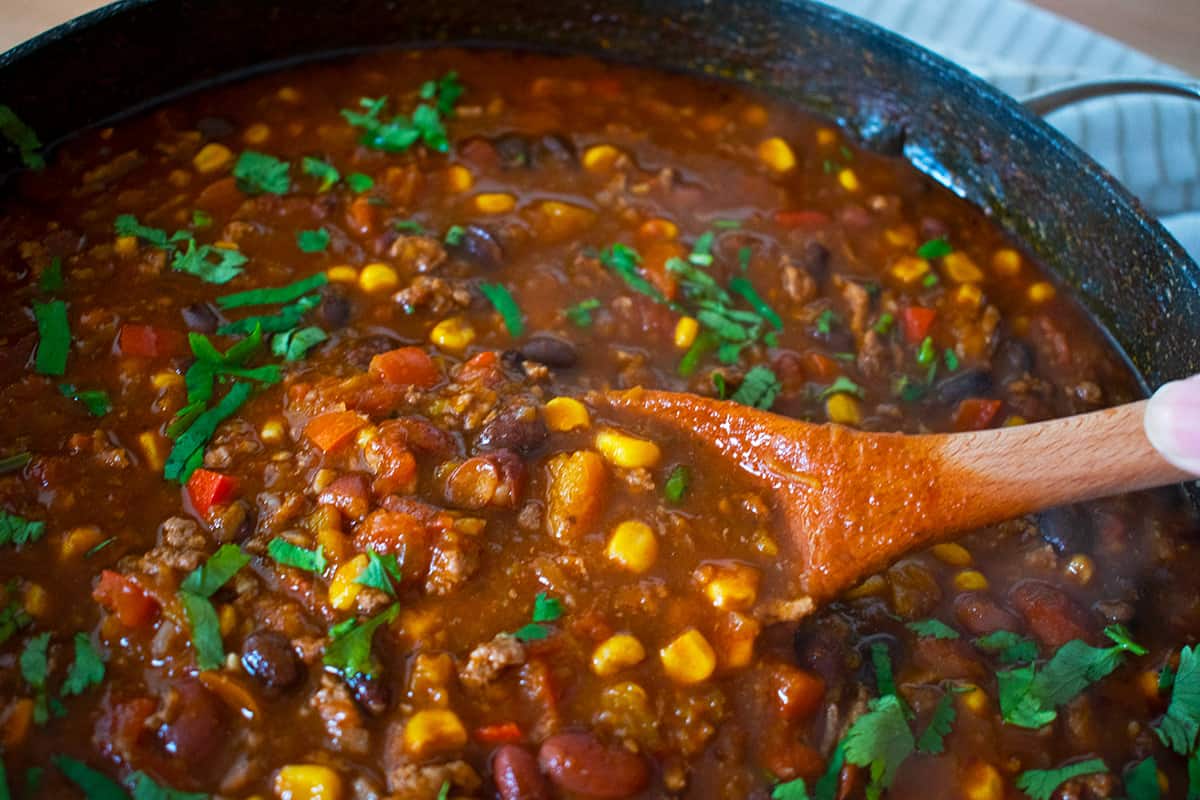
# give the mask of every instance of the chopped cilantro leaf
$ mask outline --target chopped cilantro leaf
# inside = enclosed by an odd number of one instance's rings
[[[737,252],[737,257],[740,268],[742,272],[748,271],[751,262],[752,254],[752,248],[748,246],[741,246]]]
[[[865,393],[862,387],[846,376],[838,376],[833,383],[821,392],[820,399],[824,399],[834,394],[842,393],[853,395],[861,399],[865,397]]]
[[[268,553],[273,560],[283,565],[318,574],[324,573],[328,563],[323,553],[323,548],[319,546],[313,550],[306,549],[276,536],[268,544]]]
[[[232,173],[240,190],[247,194],[254,195],[266,193],[280,195],[286,194],[290,186],[290,166],[287,162],[266,154],[251,150],[242,152],[234,166]]]
[[[739,229],[742,225],[741,221],[733,219],[717,219],[710,222],[713,228],[725,230]]]
[[[925,288],[931,288],[940,282],[939,276],[935,273],[931,273],[922,278],[922,286]]]
[[[129,776],[132,780],[132,800],[209,800],[210,796],[202,793],[183,792],[172,788],[159,785],[145,773],[138,771]]]
[[[1036,642],[1012,632],[1004,630],[998,630],[975,640],[975,645],[983,650],[998,653],[997,657],[1001,664],[1007,665],[1025,663],[1033,663],[1038,658],[1038,648]]]
[[[251,383],[235,382],[231,389],[217,405],[199,414],[177,438],[164,466],[164,475],[167,479],[185,482],[197,465],[197,453],[202,460],[204,447],[222,421],[236,413],[248,398],[252,390]]]
[[[288,303],[327,284],[329,279],[323,271],[309,277],[283,286],[254,289],[217,298],[217,305],[222,309],[231,309],[249,306]]]
[[[680,503],[690,484],[690,469],[684,465],[676,465],[664,485],[664,494],[669,503],[676,504]]]
[[[782,783],[776,785],[772,790],[770,796],[772,800],[810,800],[810,796],[804,778],[795,778],[795,779]]]
[[[694,373],[704,355],[715,346],[716,338],[710,331],[702,331],[682,357],[677,367],[677,372],[680,376],[687,377]]]
[[[80,694],[89,687],[98,684],[103,680],[105,673],[104,661],[94,648],[89,637],[83,633],[76,633],[74,637],[74,659],[62,688],[62,694],[68,696]]]
[[[895,322],[895,318],[893,314],[889,312],[884,312],[878,319],[872,329],[880,335],[887,335],[892,328]]]
[[[34,720],[36,724],[42,725],[49,719],[48,701],[46,686],[49,670],[48,658],[49,632],[44,632],[28,640],[19,657],[20,674],[35,692]]]
[[[893,390],[896,396],[904,402],[909,403],[914,403],[922,399],[928,391],[928,385],[919,380],[906,375],[902,375],[893,383]]]
[[[38,331],[38,342],[34,367],[36,372],[43,375],[62,376],[65,372],[71,337],[69,322],[67,316],[65,303],[59,299],[44,303],[33,303],[33,309]]]
[[[532,621],[536,623],[557,621],[564,614],[564,608],[562,603],[559,599],[549,596],[546,592],[541,592],[535,598],[534,610],[532,616]]]
[[[906,719],[904,708],[899,698],[891,693],[871,701],[868,712],[857,719],[848,730],[844,740],[846,761],[871,770],[871,785],[877,787],[874,794],[868,788],[868,796],[878,796],[878,790],[889,786],[901,763],[914,752],[916,744]]]
[[[593,321],[591,312],[599,308],[601,304],[599,300],[595,298],[588,298],[564,310],[565,316],[576,325],[580,327],[589,327]]]
[[[836,312],[831,309],[824,309],[816,320],[816,328],[819,333],[827,335],[831,333],[833,325],[841,322],[840,317]]]
[[[713,371],[710,376],[712,383],[718,394],[719,399],[727,399],[728,393],[724,374],[718,371]]]
[[[931,337],[926,336],[921,343],[916,358],[917,362],[922,365],[928,365],[934,362],[936,355]]]
[[[1065,782],[1077,777],[1109,771],[1102,759],[1092,759],[1051,770],[1030,770],[1022,773],[1017,779],[1016,787],[1034,800],[1050,800],[1059,786]]]
[[[692,253],[687,257],[690,262],[699,266],[711,266],[713,262],[712,247],[714,241],[715,235],[712,231],[707,231],[698,238],[693,245]]]
[[[908,623],[907,627],[919,636],[940,639],[955,639],[959,638],[959,633],[939,619],[929,619]]]
[[[444,240],[446,244],[452,247],[456,247],[461,244],[466,232],[462,226],[456,225],[452,225],[447,230],[444,236]]]
[[[444,780],[439,789],[436,800],[448,800],[451,787],[450,780]]]
[[[173,270],[196,276],[207,282],[220,285],[228,282],[243,273],[242,266],[248,261],[247,257],[235,249],[205,245],[197,245],[194,239],[188,239],[186,251],[175,253],[171,265]]]
[[[152,245],[161,249],[169,249],[173,240],[169,238],[164,230],[142,225],[133,214],[121,214],[114,220],[114,231],[119,236],[132,236],[143,240]]]
[[[85,552],[84,557],[86,560],[91,558],[104,549],[111,545],[116,541],[116,537],[109,537],[90,548]]]
[[[181,589],[177,594],[186,614],[191,631],[197,666],[204,671],[219,669],[223,665],[224,653],[218,616],[210,600],[205,596]]]
[[[250,562],[250,558],[235,544],[224,544],[202,564],[190,573],[180,585],[181,589],[206,598],[212,596],[242,568]]]
[[[943,361],[947,369],[951,371],[957,370],[960,364],[959,358],[953,349],[947,348],[943,354]]]
[[[212,215],[205,211],[197,209],[192,212],[192,227],[199,229],[209,228],[213,223],[213,219]]]
[[[0,609],[0,643],[6,642],[20,630],[28,626],[33,621],[19,601],[13,600]]]
[[[82,404],[92,416],[103,417],[112,410],[112,403],[106,392],[102,390],[78,390],[73,384],[59,384],[59,390],[62,395]]]
[[[515,338],[521,336],[524,332],[524,322],[520,308],[509,290],[501,284],[482,283],[479,287],[481,291],[501,316],[510,335]]]
[[[371,649],[374,633],[380,627],[393,621],[399,613],[399,605],[393,604],[385,611],[365,622],[361,623],[354,621],[352,625],[338,626],[330,630],[330,638],[323,657],[323,664],[341,673],[344,678],[349,679],[361,675],[373,676],[378,670],[379,665],[372,655]]]
[[[14,544],[19,546],[36,541],[44,535],[45,529],[45,523],[41,521],[33,521],[0,509],[0,545]]]
[[[1157,763],[1153,757],[1148,757],[1126,771],[1124,778],[1124,784],[1128,800],[1159,800],[1161,793],[1157,775]]]
[[[355,583],[377,589],[386,593],[391,597],[395,597],[395,585],[402,581],[402,572],[396,556],[389,553],[381,554],[369,549],[367,553],[368,557],[368,563],[354,580]]]
[[[103,773],[88,766],[82,762],[66,756],[52,756],[52,763],[74,784],[82,791],[87,800],[130,800],[130,796],[120,785]]]
[[[332,165],[320,159],[311,157],[303,157],[302,162],[302,170],[304,174],[320,179],[319,192],[325,192],[332,188],[341,178],[339,171]]]
[[[1194,752],[1188,757],[1187,764],[1188,783],[1187,792],[1187,800],[1200,800],[1200,750]]]
[[[743,276],[736,276],[730,282],[729,286],[730,290],[740,295],[765,319],[777,330],[783,330],[783,323],[780,317],[755,290],[749,280]]]
[[[530,623],[525,625],[513,632],[513,636],[520,641],[524,642],[535,641],[545,639],[550,636],[550,630],[544,625],[534,623]]]
[[[0,134],[15,147],[22,162],[28,169],[39,170],[44,168],[46,163],[40,152],[42,145],[38,136],[29,126],[20,119],[12,108],[6,105],[0,104]]]
[[[946,691],[939,700],[935,707],[928,724],[918,740],[916,746],[919,753],[934,755],[944,752],[944,738],[950,731],[956,717],[956,712],[953,702],[953,691]]]
[[[939,237],[927,241],[920,246],[916,252],[919,257],[925,259],[933,259],[942,258],[951,253],[953,249],[945,237]]]
[[[877,688],[881,696],[896,695],[896,687],[890,655],[886,643],[876,642],[870,646],[870,654],[876,678]]]
[[[783,387],[773,371],[764,365],[756,365],[745,376],[741,384],[733,394],[730,399],[736,402],[764,410],[769,410]]]
[[[419,221],[409,219],[397,220],[393,223],[393,227],[398,231],[420,235],[425,233],[425,229]],[[449,231],[446,236],[449,237]]]
[[[274,314],[252,316],[220,326],[216,332],[221,335],[248,335],[258,326],[266,333],[278,333],[297,327],[307,313],[320,304],[322,297],[316,293],[299,298],[296,302],[282,307]]]
[[[648,282],[639,272],[640,256],[635,250],[623,244],[615,243],[608,248],[600,252],[598,257],[602,265],[613,271],[622,278],[629,287],[660,302],[666,302],[665,298],[658,289]]]
[[[303,359],[312,348],[328,339],[327,333],[320,328],[312,326],[294,329],[278,333],[272,339],[272,354],[283,357],[288,361],[295,361]]]
[[[352,191],[359,194],[368,191],[374,187],[374,182],[372,178],[362,173],[350,173],[346,178],[346,183]]]
[[[1156,733],[1161,741],[1180,755],[1188,755],[1195,746],[1200,726],[1200,651],[1193,647],[1184,647],[1180,654],[1178,667],[1175,673],[1170,703],[1166,713],[1156,729]]]
[[[330,241],[330,233],[323,227],[313,230],[302,230],[297,233],[296,238],[298,248],[303,252],[308,253],[322,252],[326,250]]]
[[[24,468],[32,459],[31,453],[27,452],[22,452],[0,458],[0,475],[17,471]]]
[[[62,260],[58,257],[53,257],[47,267],[43,270],[39,276],[39,290],[45,293],[49,293],[60,291],[64,285],[64,281],[62,269]]]

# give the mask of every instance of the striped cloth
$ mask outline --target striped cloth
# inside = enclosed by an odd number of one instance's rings
[[[892,30],[956,62],[1018,98],[1041,89],[1069,82],[1118,76],[1187,78],[1187,74],[1082,26],[1016,0],[824,0],[828,3]],[[1109,170],[1147,205],[1200,263],[1200,103],[1176,98],[1130,96],[1094,100],[1053,113],[1048,120]]]

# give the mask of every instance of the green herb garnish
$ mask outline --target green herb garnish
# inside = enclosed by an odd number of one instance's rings
[[[599,253],[598,257],[602,265],[612,270],[623,279],[628,286],[638,292],[648,296],[659,302],[665,303],[666,299],[659,290],[642,277],[638,268],[641,262],[641,257],[635,250],[623,244],[617,243]]]
[[[210,800],[209,794],[185,792],[158,784],[146,774],[140,771],[133,773],[130,777],[132,781],[132,800]]]
[[[217,405],[199,414],[177,438],[164,466],[164,475],[167,479],[185,482],[203,458],[203,448],[221,422],[236,413],[248,398],[252,390],[251,383],[235,382],[231,389]]]
[[[1161,792],[1157,774],[1158,769],[1155,757],[1148,757],[1126,771],[1124,778],[1124,787],[1129,800],[1160,800]]]
[[[268,544],[268,553],[273,560],[280,564],[320,575],[328,567],[328,562],[323,553],[323,548],[319,546],[312,550],[306,549],[276,536]]]
[[[296,238],[298,248],[303,252],[308,253],[322,252],[326,250],[330,241],[330,233],[323,227],[313,230],[302,230],[297,233]]]
[[[934,362],[936,355],[931,337],[926,336],[920,344],[916,358],[917,362],[922,365],[928,365]]]
[[[64,281],[62,267],[62,260],[58,257],[53,257],[47,267],[43,270],[39,276],[39,291],[46,293],[51,293],[59,291],[64,287]]]
[[[946,690],[935,707],[926,728],[917,741],[916,747],[918,752],[931,755],[936,755],[944,752],[944,738],[951,730],[956,717],[956,712],[953,702],[954,691]]]
[[[763,365],[756,365],[748,371],[739,387],[733,394],[730,399],[736,402],[764,410],[770,409],[782,388],[781,384],[775,374],[770,368]]]
[[[1034,800],[1050,800],[1060,785],[1076,777],[1109,771],[1102,759],[1091,759],[1086,761],[1050,770],[1030,770],[1022,773],[1017,779],[1016,787]]]
[[[320,159],[305,156],[302,160],[302,170],[304,174],[312,176],[320,180],[319,192],[325,192],[332,188],[341,178],[340,172],[332,165]]]
[[[45,522],[30,520],[15,514],[0,509],[0,545],[7,545],[11,544],[19,546],[39,540],[44,534],[45,530]]]
[[[74,659],[61,690],[63,695],[68,696],[82,694],[88,687],[99,684],[103,680],[105,673],[104,661],[94,648],[88,635],[81,633],[76,633],[74,637]]]
[[[410,219],[398,220],[393,223],[394,230],[419,235],[425,233],[425,229],[420,222]],[[447,233],[447,243],[449,243],[449,230]]]
[[[983,650],[997,653],[997,657],[1001,664],[1007,665],[1025,663],[1032,663],[1038,659],[1038,648],[1036,642],[1012,632],[1004,630],[998,630],[974,640],[975,645]]]
[[[71,338],[71,333],[66,311],[66,304],[60,300],[54,300],[46,303],[33,303],[33,309],[38,331],[38,342],[34,367],[36,372],[43,375],[62,376],[65,372]]]
[[[501,316],[510,335],[515,338],[521,336],[524,332],[524,323],[521,311],[510,291],[501,284],[482,283],[479,287],[481,291]]]
[[[39,170],[44,169],[46,162],[40,152],[42,145],[38,136],[27,124],[23,122],[9,106],[0,104],[0,134],[15,147],[22,162],[28,169]]]
[[[251,560],[235,545],[225,543],[209,559],[186,577],[179,587],[178,596],[183,606],[190,625],[197,664],[201,670],[219,669],[225,658],[217,614],[209,598],[214,594]]]
[[[97,417],[103,417],[112,410],[112,403],[107,393],[102,390],[79,390],[73,384],[59,384],[59,390],[62,395],[84,405],[91,415]]]
[[[836,312],[831,309],[824,309],[816,320],[816,327],[818,332],[822,334],[827,335],[831,333],[833,325],[841,322],[840,316]]]
[[[381,554],[371,549],[367,549],[368,563],[354,580],[355,583],[377,589],[386,593],[392,597],[396,597],[395,584],[399,584],[402,579],[402,572],[396,556],[389,553]]]
[[[1181,652],[1178,666],[1172,684],[1171,700],[1166,713],[1155,730],[1161,742],[1181,755],[1189,755],[1195,746],[1200,726],[1200,653],[1194,647],[1184,647]]]
[[[234,166],[232,173],[240,190],[247,194],[254,195],[266,193],[280,195],[286,194],[290,187],[290,167],[289,163],[269,155],[251,150],[242,152]]]
[[[49,671],[48,651],[50,632],[44,632],[28,639],[19,657],[19,667],[22,676],[34,691],[35,698],[34,721],[39,725],[44,724],[49,718],[48,701],[46,686]]]
[[[695,242],[691,253],[688,257],[688,260],[695,265],[707,267],[712,265],[713,261],[712,250],[712,246],[716,235],[711,231],[707,231],[700,236]]]
[[[410,116],[398,114],[386,121],[381,117],[387,105],[387,98],[360,98],[359,105],[362,111],[341,110],[341,114],[351,125],[363,131],[361,143],[368,147],[389,152],[403,152],[419,142],[437,152],[448,152],[449,146],[443,119],[451,116],[454,104],[463,93],[463,87],[453,72],[436,81],[427,82],[421,86],[421,98],[434,104],[422,102],[415,108]]]
[[[532,616],[532,622],[524,626],[513,633],[514,637],[521,641],[533,641],[547,638],[550,634],[550,630],[545,623],[557,621],[564,612],[564,607],[559,599],[551,597],[545,592],[541,592],[536,596]]]
[[[884,312],[878,319],[873,327],[874,331],[881,335],[887,335],[892,328],[895,322],[895,318],[893,314],[889,312]]]
[[[307,313],[320,304],[322,298],[317,293],[302,297],[292,304],[286,305],[273,314],[251,316],[219,327],[217,333],[221,335],[249,335],[257,326],[265,333],[278,333],[297,327]]]
[[[32,459],[31,453],[27,452],[21,452],[6,457],[0,458],[0,475],[17,471],[24,468]]]
[[[444,240],[447,245],[452,247],[456,247],[461,244],[466,232],[462,226],[456,225],[452,225],[447,230],[444,236]]]
[[[601,306],[600,300],[593,298],[588,298],[566,309],[564,313],[567,318],[576,325],[580,327],[590,327],[593,323],[592,312]]]
[[[668,502],[675,504],[680,503],[690,484],[690,469],[684,465],[675,465],[664,485],[664,495]]]
[[[736,276],[730,282],[729,286],[730,290],[740,295],[765,319],[777,330],[783,330],[783,323],[780,317],[755,290],[749,280],[742,276]]]
[[[851,379],[845,376],[838,376],[831,385],[827,387],[820,393],[819,398],[823,400],[832,395],[841,393],[853,395],[861,399],[865,399],[865,393],[864,389]]]
[[[943,354],[943,361],[947,369],[951,371],[957,370],[960,364],[959,358],[953,349],[947,347]]]
[[[213,222],[213,216],[205,211],[198,209],[194,209],[192,215],[192,227],[199,229],[204,229],[212,226]]]
[[[280,332],[272,337],[271,348],[273,354],[282,357],[287,361],[297,361],[303,359],[312,348],[328,339],[327,333],[320,328],[312,326]]]
[[[939,619],[929,619],[908,623],[906,627],[921,637],[927,637],[937,639],[955,639],[959,638],[959,633]]]
[[[881,696],[896,695],[896,686],[894,678],[894,672],[889,652],[887,646],[881,642],[874,642],[870,648],[870,654],[876,678],[877,687]]]
[[[368,191],[374,187],[374,182],[372,178],[362,173],[351,173],[346,178],[346,183],[352,191],[358,194]]]
[[[66,777],[82,791],[87,800],[130,800],[129,794],[116,782],[103,773],[88,766],[82,762],[66,756],[61,755],[52,757],[51,761]]]
[[[217,304],[222,310],[259,305],[288,303],[327,284],[329,279],[323,271],[309,277],[284,286],[254,289],[217,298]]]
[[[927,241],[920,246],[917,250],[917,255],[921,258],[929,260],[942,258],[951,253],[953,249],[945,237],[939,237]]]
[[[878,798],[883,790],[889,786],[902,762],[915,751],[916,743],[906,719],[905,708],[900,699],[894,694],[887,694],[870,702],[869,710],[855,721],[847,732],[844,741],[846,761],[870,770],[870,784],[867,789],[867,796]]]
[[[380,627],[393,621],[399,613],[399,605],[393,604],[385,611],[365,622],[361,623],[353,619],[347,620],[331,629],[322,662],[327,666],[338,671],[344,678],[349,679],[361,675],[372,676],[378,672],[379,665],[372,655],[371,649],[374,633]]]
[[[209,283],[224,284],[243,273],[242,267],[249,259],[237,250],[209,245],[197,245],[194,239],[188,239],[186,251],[175,253],[172,263],[173,270],[196,276]]]

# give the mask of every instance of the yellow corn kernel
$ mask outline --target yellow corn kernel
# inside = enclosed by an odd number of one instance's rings
[[[960,591],[983,591],[988,589],[989,583],[987,579],[983,574],[976,570],[964,570],[955,575],[954,580],[954,587]]]
[[[559,432],[588,427],[590,423],[590,416],[588,410],[582,403],[575,399],[567,397],[556,397],[547,402],[544,408],[544,414],[546,425],[550,430]]]
[[[838,172],[838,181],[842,188],[849,192],[856,192],[860,189],[860,184],[856,174],[852,169],[844,168]]]
[[[49,609],[49,596],[45,588],[37,583],[30,583],[25,589],[23,597],[23,607],[26,613],[35,618],[42,618]]]
[[[967,254],[958,251],[954,251],[943,257],[942,264],[949,278],[956,283],[973,283],[983,280],[983,273]]]
[[[239,248],[236,242],[225,240],[215,241],[213,246],[225,250],[237,251]]]
[[[783,174],[792,170],[796,165],[796,158],[791,148],[782,138],[772,137],[761,142],[758,147],[757,152],[759,159],[765,163],[770,169],[779,174]]]
[[[1009,248],[1003,248],[998,250],[993,254],[992,265],[997,274],[1002,276],[1009,277],[1015,276],[1020,270],[1022,262],[1021,256],[1016,250]]]
[[[1160,675],[1158,671],[1152,670],[1145,670],[1138,675],[1137,684],[1140,690],[1146,698],[1151,701],[1157,701],[1160,695],[1159,684]]]
[[[403,739],[404,750],[409,757],[415,760],[423,760],[431,755],[456,751],[462,748],[467,742],[467,733],[458,716],[452,711],[440,709],[421,710],[413,715],[404,728]]]
[[[271,130],[269,126],[263,123],[255,123],[247,127],[243,134],[243,141],[248,144],[253,145],[260,145],[266,142],[270,136]]]
[[[602,677],[607,677],[641,662],[645,657],[645,649],[636,637],[630,634],[623,633],[611,636],[595,648],[592,657],[592,669],[594,673]]]
[[[660,650],[660,655],[665,672],[671,679],[683,684],[695,684],[703,681],[712,675],[716,665],[716,657],[712,647],[701,633],[693,628],[689,628]]]
[[[138,242],[136,236],[119,236],[115,241],[114,246],[114,250],[119,256],[128,257],[135,255],[138,249]]]
[[[704,590],[713,606],[719,609],[733,611],[744,611],[752,607],[756,601],[760,575],[758,570],[748,565],[731,563],[716,565],[707,565],[700,570],[711,570],[711,577],[704,583]]]
[[[346,545],[345,537],[338,528],[328,527],[319,528],[316,534],[316,542],[331,563],[340,564],[345,557]]]
[[[278,90],[277,97],[285,102],[294,104],[299,103],[302,99],[301,93],[293,87],[287,86]]]
[[[474,340],[476,333],[471,324],[464,318],[460,316],[453,316],[443,320],[433,327],[430,333],[430,342],[446,350],[454,352],[461,352]]]
[[[879,596],[888,588],[887,582],[882,576],[877,574],[869,577],[848,591],[845,596],[849,599],[853,600]]]
[[[658,541],[653,531],[646,523],[629,519],[617,525],[610,537],[606,549],[606,557],[633,572],[642,574],[652,566],[658,555]]]
[[[273,418],[266,421],[262,426],[260,430],[260,437],[264,443],[273,445],[281,443],[284,439],[285,435],[285,430],[283,421],[278,418]]]
[[[911,284],[917,282],[929,272],[930,266],[928,260],[915,256],[903,256],[891,268],[892,275],[898,280],[906,284]]]
[[[679,319],[675,328],[674,335],[674,341],[675,345],[678,349],[685,350],[689,349],[695,341],[699,331],[699,323],[695,318],[688,316],[684,316]]]
[[[659,460],[661,452],[658,446],[653,442],[620,433],[610,429],[604,429],[597,434],[595,443],[602,456],[614,466],[625,468],[646,468],[654,466]]]
[[[162,472],[168,448],[168,444],[161,434],[156,431],[145,431],[138,435],[137,440],[147,467],[154,472]]]
[[[168,181],[173,186],[177,188],[184,188],[191,184],[192,177],[191,173],[181,169],[173,169],[168,175]]]
[[[978,716],[982,716],[988,710],[988,695],[979,687],[973,684],[969,684],[963,687],[967,691],[963,691],[959,696],[964,707],[972,713]]]
[[[343,785],[340,775],[332,769],[323,765],[307,764],[295,764],[283,767],[276,774],[273,788],[278,800],[340,800],[343,796]]]
[[[102,540],[102,532],[97,526],[89,525],[73,528],[64,536],[60,546],[60,557],[65,560],[83,556]]]
[[[10,751],[22,744],[26,739],[32,726],[35,707],[34,701],[29,698],[21,698],[16,700],[6,708],[3,717],[3,723],[0,727],[0,743],[6,751]]]
[[[935,557],[944,563],[954,566],[962,567],[969,566],[972,562],[972,557],[969,551],[961,545],[956,543],[945,543],[933,546],[931,551]]]
[[[356,580],[368,564],[368,555],[360,554],[338,566],[330,583],[329,590],[329,602],[336,610],[345,611],[352,608],[362,587]]]
[[[485,193],[474,196],[473,203],[478,212],[488,214],[502,214],[510,211],[516,206],[516,200],[513,195],[505,193]]]
[[[749,666],[753,659],[756,638],[761,629],[760,623],[751,617],[737,612],[730,612],[725,623],[718,632],[721,663],[725,668],[734,669]]]
[[[359,287],[366,292],[383,292],[395,290],[399,283],[398,275],[392,267],[381,263],[372,263],[364,267],[358,279]]]
[[[305,519],[305,527],[311,532],[318,532],[324,529],[332,529],[341,533],[341,513],[332,505],[321,505]]]
[[[1027,424],[1026,418],[1020,415],[1012,415],[1007,418],[1003,424],[1004,427],[1013,427]]]
[[[358,272],[354,267],[347,265],[340,265],[329,268],[326,272],[326,275],[329,281],[335,283],[357,283],[358,279]]]
[[[1090,557],[1084,554],[1075,554],[1068,562],[1065,567],[1065,572],[1077,583],[1081,585],[1085,585],[1089,584],[1094,574],[1094,563]]]
[[[974,284],[961,284],[955,291],[954,298],[955,302],[968,306],[977,308],[981,305],[982,299],[982,292],[978,285]]]
[[[221,606],[219,613],[219,628],[222,636],[227,636],[231,634],[236,627],[238,617],[237,612],[231,604],[226,604]]]
[[[711,134],[716,133],[722,129],[726,124],[727,120],[724,116],[714,113],[705,113],[695,121],[695,127],[701,131]]]
[[[460,165],[452,165],[447,169],[446,176],[446,181],[449,188],[455,192],[464,192],[472,188],[474,182],[474,178],[471,172],[466,168]]]
[[[816,140],[818,145],[825,147],[831,146],[838,141],[838,136],[836,130],[829,128],[821,128],[816,131]]]
[[[768,112],[766,108],[758,104],[753,104],[744,108],[741,115],[742,121],[746,124],[753,127],[762,127],[766,125],[768,121]]]
[[[837,393],[830,396],[826,401],[825,405],[827,416],[831,422],[847,425],[857,425],[861,423],[861,414],[859,402],[854,396],[843,393]]]
[[[1028,294],[1029,300],[1035,303],[1040,303],[1045,302],[1055,297],[1056,291],[1053,285],[1044,281],[1040,281],[1031,285],[1028,289]]]
[[[152,386],[160,391],[178,386],[182,386],[184,382],[183,376],[176,372],[169,370],[162,370],[154,374],[151,378],[151,382]]]
[[[583,166],[589,171],[595,173],[601,173],[609,171],[622,153],[612,145],[602,144],[590,147],[584,152],[582,160]]]
[[[908,249],[914,247],[916,243],[916,239],[915,230],[909,225],[901,225],[894,228],[889,228],[884,231],[884,237],[886,242],[893,247]]]
[[[1001,800],[1004,796],[1004,786],[1002,777],[995,767],[985,762],[975,762],[968,766],[963,773],[961,783],[962,796],[967,800]]]
[[[645,221],[639,226],[637,235],[640,240],[651,241],[672,241],[678,237],[678,226],[672,221],[662,218],[654,218]]]
[[[193,166],[200,173],[212,173],[227,168],[233,161],[233,155],[229,148],[219,143],[208,143],[193,157]]]

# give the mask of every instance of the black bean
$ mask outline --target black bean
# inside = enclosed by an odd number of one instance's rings
[[[993,363],[997,379],[1002,384],[1015,380],[1032,371],[1034,364],[1034,354],[1032,349],[1022,341],[1014,339],[1005,339],[999,346],[993,359]]]
[[[478,226],[472,225],[466,225],[457,244],[451,247],[457,255],[479,267],[487,269],[495,269],[501,266],[504,260],[504,252],[494,236],[486,230]]]
[[[541,445],[548,437],[548,432],[536,409],[530,406],[520,406],[504,410],[484,426],[476,440],[477,449],[481,451],[510,450],[527,455]]]
[[[507,169],[531,167],[533,162],[531,147],[527,138],[519,134],[511,133],[501,135],[493,139],[492,143],[500,159],[501,166]]]
[[[1090,552],[1094,538],[1094,530],[1088,513],[1077,506],[1064,506],[1037,513],[1035,519],[1041,538],[1054,549],[1055,553],[1069,555]]]
[[[267,688],[276,689],[285,689],[295,685],[301,676],[301,664],[288,639],[277,631],[261,630],[249,635],[243,643],[241,663],[246,672]]]
[[[554,368],[568,368],[574,366],[578,361],[578,354],[574,345],[570,342],[555,336],[544,334],[540,334],[532,337],[520,347],[520,353],[524,360],[536,362]]]
[[[807,622],[797,629],[793,641],[797,664],[815,672],[823,678],[829,686],[840,686],[846,673],[847,639],[830,625],[813,622]]]
[[[812,334],[814,339],[836,352],[853,352],[855,348],[855,342],[853,334],[848,330],[842,322],[832,322],[825,331],[815,328]]]
[[[231,136],[235,131],[235,127],[233,123],[227,119],[222,117],[208,116],[198,120],[195,127],[200,131],[202,135],[208,139],[222,139]]]
[[[346,354],[345,359],[351,365],[365,370],[374,356],[387,351],[402,346],[400,341],[381,334],[364,337],[356,341],[353,346]]]
[[[181,314],[189,330],[209,334],[214,333],[221,324],[220,314],[210,305],[206,303],[196,303],[181,308]]]
[[[165,750],[193,768],[198,768],[220,749],[228,734],[223,723],[221,703],[196,679],[186,679],[170,687],[175,697],[168,704],[174,715],[160,727],[158,732]]]
[[[814,241],[810,241],[805,246],[800,258],[799,263],[820,286],[827,280],[830,269],[830,251],[823,245]]]
[[[993,381],[990,372],[982,368],[972,367],[963,369],[937,382],[933,388],[932,397],[935,402],[948,407],[955,406],[963,400],[969,397],[979,397],[987,395],[991,390]]]
[[[541,137],[535,145],[535,157],[541,160],[551,160],[566,166],[575,166],[577,162],[577,153],[573,142],[564,136],[553,134],[549,134]]]
[[[326,290],[320,308],[320,314],[323,320],[333,329],[339,329],[348,324],[353,315],[353,306],[350,300],[340,292],[333,290]]]
[[[348,685],[352,690],[355,701],[365,710],[371,714],[377,716],[386,712],[390,703],[390,692],[387,686],[377,678],[359,674],[347,680]]]

